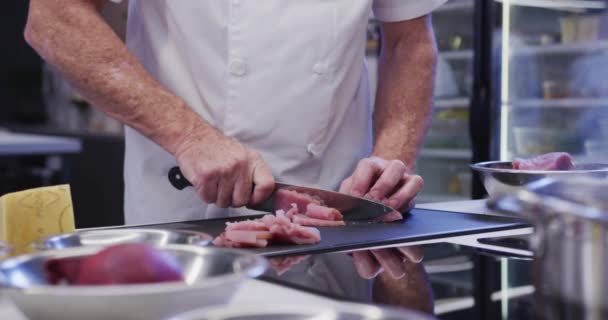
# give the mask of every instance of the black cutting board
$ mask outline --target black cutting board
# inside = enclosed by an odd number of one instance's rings
[[[406,244],[410,242],[497,231],[520,228],[528,226],[525,222],[507,217],[487,215],[471,214],[421,209],[413,209],[407,217],[402,221],[390,223],[349,223],[344,227],[319,227],[322,239],[320,243],[313,245],[273,245],[266,248],[255,248],[247,249],[269,257],[299,255],[315,254],[396,244]],[[169,229],[185,229],[205,232],[215,237],[223,232],[227,221],[236,221],[255,218],[259,216],[247,216],[249,217],[228,218],[150,225],[145,227]]]

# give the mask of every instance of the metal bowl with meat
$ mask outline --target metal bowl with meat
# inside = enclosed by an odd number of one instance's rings
[[[496,196],[501,194],[517,192],[523,188],[526,184],[548,177],[593,177],[604,178],[608,177],[608,164],[594,163],[578,163],[568,170],[542,170],[520,169],[515,169],[512,161],[491,161],[478,163],[471,165],[472,169],[480,173],[484,185],[487,192],[490,196]]]
[[[137,284],[81,285],[58,284],[53,281],[48,268],[49,262],[61,259],[75,259],[93,256],[108,248],[90,246],[42,251],[33,254],[14,257],[0,262],[0,289],[30,320],[43,319],[164,319],[185,311],[200,307],[227,303],[237,289],[244,280],[261,275],[267,268],[267,260],[249,253],[235,250],[187,245],[167,245],[155,248],[171,257],[180,267],[183,281],[177,281]],[[120,265],[125,269],[132,265]]]

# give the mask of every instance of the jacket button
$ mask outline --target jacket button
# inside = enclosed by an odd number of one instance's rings
[[[230,61],[228,66],[229,70],[230,73],[235,76],[242,76],[246,74],[246,65],[244,61],[239,59],[234,59]]]
[[[315,73],[320,75],[326,73],[327,71],[327,66],[325,63],[321,62],[318,62],[313,65],[313,70]]]
[[[308,144],[307,147],[307,151],[310,155],[314,156],[318,155],[318,151],[315,144]]]

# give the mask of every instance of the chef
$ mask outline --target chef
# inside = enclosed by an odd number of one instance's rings
[[[243,214],[240,207],[261,202],[272,192],[275,180],[332,189],[377,200],[404,211],[409,209],[424,183],[419,176],[411,174],[429,121],[436,59],[436,48],[429,13],[446,0],[247,0],[215,1],[193,0],[130,0],[126,46],[99,15],[106,0],[31,0],[25,35],[26,40],[48,63],[54,65],[90,103],[126,125],[125,188],[125,215],[127,224],[157,223],[201,219]],[[362,277],[371,278],[383,270],[397,278],[403,275],[403,259],[420,260],[407,248],[359,252],[354,255],[356,269]],[[370,93],[366,66],[364,62],[365,32],[371,13],[381,22],[382,42],[376,95]],[[177,164],[194,187],[177,191],[167,180],[168,170]]]

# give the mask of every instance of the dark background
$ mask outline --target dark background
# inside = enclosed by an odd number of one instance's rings
[[[16,132],[37,133],[75,137],[82,140],[82,153],[72,155],[61,155],[65,168],[53,175],[51,184],[69,183],[71,187],[77,228],[93,227],[123,224],[123,173],[124,140],[121,136],[85,133],[81,132],[68,132],[59,128],[53,128],[48,125],[46,110],[42,93],[43,62],[24,40],[23,35],[29,1],[8,1],[3,4],[3,16],[0,20],[0,39],[5,46],[0,51],[0,92],[2,107],[0,107],[0,125]],[[0,194],[40,186],[43,179],[35,173],[38,169],[45,166],[47,156],[23,156],[19,157],[0,157]]]

